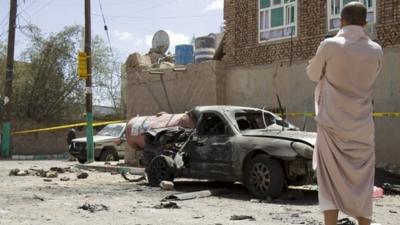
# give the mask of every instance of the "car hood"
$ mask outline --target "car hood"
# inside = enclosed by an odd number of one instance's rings
[[[106,142],[111,141],[117,139],[118,139],[118,137],[106,136],[99,136],[95,135],[97,136],[93,136],[93,141],[98,143],[101,142]],[[71,140],[74,142],[86,142],[86,137],[81,137],[83,138],[78,138]]]
[[[249,130],[245,131],[242,131],[242,135],[244,136],[265,137],[269,137],[282,139],[295,141],[299,141],[305,143],[314,147],[316,140],[316,136],[317,136],[315,132],[296,131],[292,131],[284,130],[285,131],[279,130]]]

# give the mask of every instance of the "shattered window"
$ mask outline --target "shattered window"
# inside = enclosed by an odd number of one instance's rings
[[[328,27],[329,31],[333,31],[339,29],[340,27],[340,13],[342,9],[347,3],[352,2],[360,2],[364,4],[367,8],[367,19],[368,23],[373,24],[376,22],[376,0],[328,0]]]
[[[296,19],[297,13],[297,0],[259,0],[259,38],[260,42],[267,41],[289,37],[292,37],[296,35],[296,27],[297,23]]]
[[[275,117],[269,113],[268,112],[262,113],[262,111],[248,111],[244,112],[241,112],[235,113],[235,117],[239,130],[242,131],[248,130],[263,129],[267,128],[268,129],[282,129],[281,125],[280,125],[279,121],[277,121]],[[263,116],[264,114],[264,118],[263,120]]]
[[[216,135],[224,135],[225,131],[225,122],[217,115],[213,113],[204,113],[201,118],[198,126],[197,127],[197,134],[201,136]]]

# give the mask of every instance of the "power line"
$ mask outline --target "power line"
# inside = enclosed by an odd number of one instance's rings
[[[199,14],[197,15],[176,16],[172,16],[154,17],[145,17],[127,16],[109,16],[107,17],[116,18],[135,19],[152,19],[150,20],[159,19],[174,19],[191,18],[203,18],[216,16],[220,16],[223,14]],[[91,14],[98,17],[101,17],[101,14],[93,13]]]

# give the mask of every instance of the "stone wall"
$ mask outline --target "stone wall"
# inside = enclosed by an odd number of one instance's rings
[[[199,64],[194,64],[186,66],[185,70],[164,69],[151,72],[136,68],[126,68],[127,86],[125,93],[127,112],[127,119],[131,118],[137,115],[151,115],[163,111],[170,113],[180,113],[189,110],[195,106],[204,105],[214,105],[223,103],[225,91],[224,90],[224,66],[222,62],[214,61],[210,61]]]

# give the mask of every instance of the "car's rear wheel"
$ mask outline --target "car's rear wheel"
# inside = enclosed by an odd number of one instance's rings
[[[155,187],[160,185],[161,181],[174,181],[175,164],[173,159],[167,156],[161,155],[152,159],[152,160],[146,169],[147,179],[150,185],[151,186],[155,186]]]
[[[250,161],[246,167],[245,176],[245,183],[248,190],[251,194],[258,198],[263,199],[267,197],[277,197],[281,195],[284,189],[285,185],[285,179],[283,170],[280,164],[277,160],[269,158],[267,155],[258,155]]]
[[[115,151],[111,149],[104,149],[101,154],[99,159],[101,160],[99,161],[118,161],[118,156],[116,152],[117,151]]]
[[[80,158],[78,158],[78,162],[82,164],[84,164],[86,161],[86,159]]]

